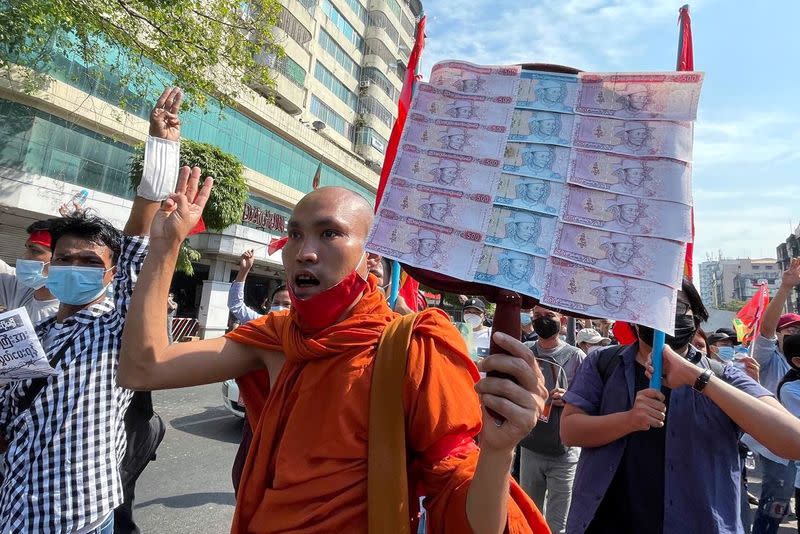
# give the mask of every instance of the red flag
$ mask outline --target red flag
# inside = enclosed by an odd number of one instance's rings
[[[288,235],[280,238],[272,238],[270,242],[267,247],[268,255],[271,255],[280,250],[285,246],[288,240]]]
[[[676,71],[690,71],[694,70],[693,56],[693,48],[690,13],[688,4],[681,7],[679,13],[679,21],[680,27]],[[691,280],[693,276],[693,244],[695,235],[694,212],[693,207],[690,214],[691,220],[691,240],[686,246],[686,250],[684,268],[684,276]]]
[[[196,224],[189,233],[188,235],[190,236],[199,233],[204,232],[207,228],[202,217],[201,217]]]
[[[767,284],[760,284],[756,293],[753,296],[737,314],[734,320],[734,324],[739,340],[746,345],[751,341],[755,333],[759,331],[764,312],[770,300],[769,290]]]
[[[316,190],[319,186],[320,185],[321,171],[321,163],[319,163],[313,179],[312,182],[312,189]]]
[[[400,288],[398,292],[398,297],[403,297],[408,307],[415,312],[420,311],[418,295],[419,293],[419,282],[410,276],[405,271],[401,272]]]
[[[398,116],[394,124],[387,147],[376,195],[375,209],[376,213],[384,191],[397,151],[401,134],[403,130],[413,93],[413,89],[417,79],[416,73],[420,57],[424,48],[426,17],[422,16],[417,26],[415,43],[411,52],[403,86],[398,103]]]

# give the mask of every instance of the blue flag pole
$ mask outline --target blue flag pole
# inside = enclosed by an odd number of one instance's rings
[[[401,268],[399,262],[395,260],[392,261],[391,282],[391,290],[389,298],[389,306],[393,311],[399,292],[400,278],[401,272]]]
[[[652,357],[653,374],[650,380],[650,387],[659,391],[661,390],[662,383],[663,361],[663,356],[662,354],[665,342],[665,332],[655,329],[653,338]]]

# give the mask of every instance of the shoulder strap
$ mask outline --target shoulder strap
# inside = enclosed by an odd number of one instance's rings
[[[396,319],[386,327],[379,341],[373,372],[370,396],[368,440],[368,533],[373,534],[392,532],[400,534],[410,534],[410,520],[405,431],[405,415],[402,395],[407,366],[408,348],[417,314],[408,314]]]
[[[597,368],[602,380],[602,383],[605,385],[610,377],[622,361],[621,356],[623,352],[627,349],[628,345],[619,345],[615,347],[605,349],[598,355]]]
[[[41,391],[48,383],[48,377],[41,377],[32,379],[31,384],[24,393],[24,395],[17,404],[17,411],[20,414],[28,410],[36,399]],[[49,362],[51,367],[55,368],[60,363],[69,347],[72,336],[62,344],[60,349]]]

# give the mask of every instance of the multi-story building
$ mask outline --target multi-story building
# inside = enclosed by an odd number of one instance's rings
[[[203,254],[193,277],[176,275],[173,286],[180,303],[179,315],[198,317],[204,338],[222,334],[228,323],[226,296],[242,251],[256,247],[257,263],[248,285],[247,298],[253,305],[279,283],[282,273],[280,253],[268,256],[265,244],[284,233],[284,224],[295,203],[311,189],[312,179],[319,165],[322,185],[342,185],[373,199],[396,107],[422,4],[417,0],[280,0],[282,7],[276,32],[286,54],[277,60],[273,57],[256,58],[272,66],[276,81],[274,89],[254,87],[241,96],[232,108],[211,100],[209,113],[191,110],[182,114],[182,137],[215,145],[241,159],[250,191],[241,222],[220,233],[205,233],[191,237],[191,244]],[[54,80],[43,90],[28,95],[13,78],[0,80],[0,258],[12,264],[22,253],[26,226],[35,220],[58,215],[58,207],[85,189],[88,196],[85,204],[120,227],[126,219],[133,195],[128,178],[128,166],[133,147],[146,139],[151,102],[142,101],[118,83],[113,72],[99,72],[69,57],[56,57],[48,72]],[[272,90],[274,105],[262,97]]]
[[[794,231],[794,232],[787,237],[785,241],[777,246],[777,255],[781,270],[786,270],[789,266],[790,260],[795,257],[800,257],[800,224]],[[800,285],[790,294],[786,304],[786,311],[791,312],[800,313]]]
[[[753,296],[759,284],[766,281],[772,296],[780,285],[780,268],[775,259],[766,258],[762,259],[754,259],[746,258],[730,259],[720,258],[716,260],[710,260],[700,264],[700,288],[701,296],[707,307],[720,308],[732,300],[746,300]]]

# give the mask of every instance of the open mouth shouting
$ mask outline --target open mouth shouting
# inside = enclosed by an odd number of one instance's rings
[[[309,271],[301,271],[294,275],[292,280],[293,290],[296,296],[302,299],[317,293],[320,285],[320,281],[314,274]]]

